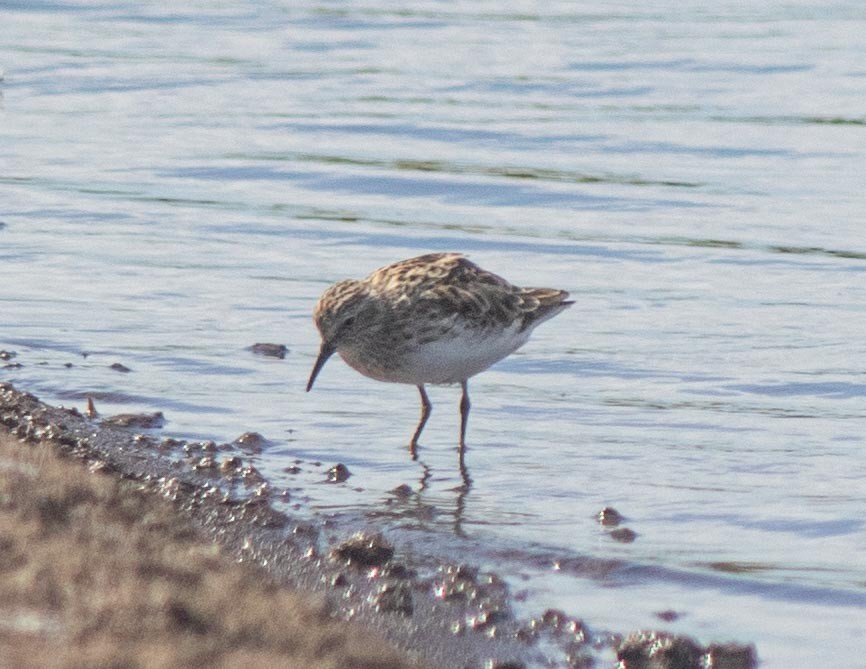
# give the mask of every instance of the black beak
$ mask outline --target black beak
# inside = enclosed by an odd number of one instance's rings
[[[327,341],[323,341],[321,347],[310,376],[306,388],[308,393],[311,389],[317,376],[326,362],[336,349]]]

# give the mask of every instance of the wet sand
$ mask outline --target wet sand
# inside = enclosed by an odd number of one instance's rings
[[[7,384],[0,384],[0,553],[4,569],[0,597],[0,656],[21,667],[44,666],[238,667],[243,666],[396,668],[422,666],[462,669],[518,669],[531,666],[606,667],[614,656],[628,669],[715,666],[742,669],[756,666],[754,647],[725,644],[700,645],[690,639],[647,630],[625,635],[591,632],[578,618],[550,610],[532,621],[517,620],[511,613],[511,595],[501,578],[466,564],[452,563],[424,554],[423,548],[394,546],[379,534],[296,521],[274,506],[270,486],[243,457],[245,445],[185,442],[153,436],[161,415],[128,415],[106,419],[74,409],[49,406]]]

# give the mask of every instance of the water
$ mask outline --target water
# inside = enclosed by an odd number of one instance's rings
[[[257,461],[269,478],[319,514],[378,516],[391,530],[452,545],[462,558],[506,572],[527,616],[552,605],[570,610],[598,629],[663,628],[709,640],[755,641],[763,667],[856,666],[866,648],[864,428],[866,415],[866,238],[864,218],[866,11],[860,2],[672,3],[405,3],[399,10],[381,2],[281,3],[245,4],[213,3],[6,2],[0,9],[0,66],[5,72],[0,113],[0,348],[17,351],[22,367],[3,369],[2,377],[51,401],[82,407],[90,394],[103,412],[163,410],[169,435],[227,440],[253,428],[275,442]],[[455,455],[458,389],[432,388],[433,411],[417,463],[403,450],[419,413],[415,389],[367,381],[336,360],[327,365],[311,395],[302,391],[318,346],[310,309],[327,284],[430,250],[459,250],[519,284],[567,288],[577,303],[539,329],[525,349],[473,380],[467,463],[473,484],[463,493]],[[621,510],[638,540],[617,544],[593,517],[606,504]],[[285,361],[254,357],[246,348],[260,340],[288,345]],[[344,486],[319,486],[325,466],[340,461],[354,473]],[[404,504],[382,505],[403,482],[419,493]],[[297,458],[325,463],[293,476],[283,470]],[[669,608],[681,616],[670,624],[656,616]],[[116,361],[133,369],[127,375],[108,369]]]

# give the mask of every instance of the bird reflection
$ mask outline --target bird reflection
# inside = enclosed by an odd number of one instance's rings
[[[456,493],[452,527],[455,535],[461,537],[466,537],[463,527],[467,497],[471,489],[472,480],[465,462],[465,446],[461,443],[458,460],[461,484],[449,490]],[[424,493],[428,491],[432,474],[432,468],[419,457],[417,441],[413,440],[408,449],[413,461],[417,462],[421,469],[421,474],[418,480],[417,494],[420,502],[422,500]]]

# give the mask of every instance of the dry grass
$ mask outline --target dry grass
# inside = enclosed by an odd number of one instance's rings
[[[402,669],[413,666],[363,629],[329,618],[320,602],[272,585],[257,569],[232,562],[213,544],[199,537],[167,502],[129,482],[88,472],[77,463],[57,458],[49,445],[24,445],[0,433],[0,667],[112,668],[201,668]]]

